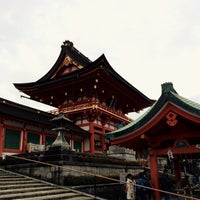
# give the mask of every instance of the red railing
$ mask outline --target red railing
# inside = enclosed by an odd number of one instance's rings
[[[67,113],[73,113],[85,110],[93,109],[94,110],[100,110],[106,114],[110,115],[115,118],[118,119],[122,120],[128,123],[132,122],[132,119],[128,118],[127,116],[120,112],[116,110],[110,108],[102,104],[97,101],[90,101],[92,102],[85,101],[81,101],[81,105],[80,103],[73,104],[73,103],[67,105],[67,108],[66,106],[62,106],[58,111],[58,109],[50,111],[50,112],[54,114],[59,114],[57,113],[61,112],[69,114]]]

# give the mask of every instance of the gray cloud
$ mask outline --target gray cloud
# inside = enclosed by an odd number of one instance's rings
[[[200,62],[199,58],[200,50],[200,26],[199,22],[200,18],[200,2],[193,0],[189,1],[179,0],[173,0],[165,1],[155,0],[151,1],[145,0],[140,1],[132,0],[127,0],[123,1],[119,0],[92,0],[74,0],[69,1],[61,0],[57,1],[49,0],[21,0],[15,1],[13,0],[1,1],[0,14],[0,22],[1,26],[0,41],[0,65],[1,73],[0,96],[6,98],[26,104],[32,104],[39,106],[27,100],[19,99],[20,94],[11,83],[18,82],[27,82],[36,81],[48,71],[54,64],[60,52],[60,47],[63,41],[69,39],[74,43],[75,47],[92,60],[94,60],[104,52],[113,68],[139,90],[149,97],[155,99],[159,97],[161,92],[161,83],[168,81],[172,81],[177,91],[182,95],[188,98],[200,99],[198,70]]]

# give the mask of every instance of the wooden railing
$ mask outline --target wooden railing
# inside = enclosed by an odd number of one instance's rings
[[[123,120],[124,121],[128,123],[132,122],[133,120],[127,117],[127,116],[120,112],[116,110],[110,108],[98,102],[94,101],[90,102],[82,102],[82,104],[77,104],[79,103],[69,105],[66,107],[62,106],[58,112],[58,109],[53,110],[49,111],[54,114],[58,114],[59,111],[67,114],[70,113],[74,113],[82,111],[91,109],[94,110],[100,110],[104,113],[117,119]]]
[[[19,160],[20,159],[27,162],[33,162],[33,163],[41,165],[46,166],[52,167],[57,169],[61,169],[68,172],[74,172],[79,173],[83,175],[88,175],[96,177],[106,179],[104,180],[109,180],[116,183],[123,185],[127,183],[126,182],[121,180],[115,179],[109,177],[103,176],[99,174],[93,174],[89,172],[86,172],[70,168],[71,167],[57,165],[50,163],[42,162],[38,160],[33,160],[28,158],[15,156],[16,155],[6,155],[6,157],[8,157]],[[164,193],[173,196],[173,200],[175,198],[179,199],[190,200],[198,200],[200,199],[193,196],[191,196],[192,194],[189,196],[184,193],[183,194],[171,192],[166,191],[151,187],[146,187],[148,186],[139,185],[134,183],[132,184],[136,187],[141,187],[145,189],[151,190],[153,192],[158,192],[164,194]],[[96,192],[95,195],[97,194]]]

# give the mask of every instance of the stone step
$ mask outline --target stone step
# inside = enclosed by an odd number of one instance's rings
[[[83,193],[69,188],[65,187],[58,186],[54,184],[42,181],[25,176],[15,173],[0,169],[0,200],[63,200],[67,199],[74,200],[90,200],[94,199],[94,196]]]
[[[0,186],[3,185],[9,184],[16,185],[24,184],[33,183],[37,183],[35,180],[27,179],[23,180],[21,180],[15,181],[5,180],[2,182],[0,182]]]
[[[29,187],[23,186],[25,187],[17,188],[10,187],[10,189],[8,188],[9,189],[4,189],[0,188],[0,195],[5,194],[21,193],[26,192],[37,191],[46,190],[50,190],[54,187],[47,186],[39,187],[40,186],[36,187]]]
[[[82,200],[91,200],[95,198],[93,198],[81,196],[77,193],[72,192],[68,192],[68,193],[59,194],[49,195],[36,197],[32,198],[34,197],[26,198],[15,198],[15,200],[34,200],[32,199],[37,200],[56,200],[67,199],[70,200],[68,199],[72,200],[70,199],[76,200],[76,198],[78,198]]]
[[[0,179],[1,179],[8,178],[6,179],[15,178],[19,178],[19,176],[13,175],[2,175],[1,177],[0,175]]]
[[[71,197],[70,200],[83,200],[83,197],[81,196],[77,197]],[[95,198],[93,197],[94,198],[89,197],[84,197],[84,200],[93,200]]]
[[[2,194],[0,197],[0,199],[4,199],[7,200],[5,199],[21,198],[32,197],[32,199],[35,199],[37,197],[41,197],[47,195],[58,195],[68,192],[65,190],[54,188],[55,189],[47,190],[36,191],[24,192],[22,190],[22,192],[10,194],[6,193],[8,194]]]
[[[34,183],[26,184],[28,183],[24,184],[13,184],[7,185],[9,184],[4,185],[0,185],[0,190],[4,190],[3,189],[5,190],[13,188],[13,189],[20,188],[35,187],[36,188],[37,187],[41,187],[45,185],[44,183]]]
[[[22,181],[23,179],[23,181],[27,180],[31,180],[32,179],[21,177],[0,177],[0,182],[5,181]]]
[[[3,173],[5,172],[0,171],[0,177],[5,176],[17,176],[15,174]]]

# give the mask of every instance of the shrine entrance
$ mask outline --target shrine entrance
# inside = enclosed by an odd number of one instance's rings
[[[200,150],[199,145],[193,146],[189,146],[186,142],[185,144],[183,143],[187,141],[180,141],[181,145],[188,145],[186,146],[177,146],[165,149],[159,150],[151,150],[149,157],[150,164],[149,165],[151,177],[151,181],[153,185],[154,188],[160,188],[159,177],[159,173],[163,173],[166,168],[169,172],[174,178],[175,183],[174,187],[174,191],[170,191],[173,192],[178,192],[176,188],[181,179],[186,175],[190,176],[190,180],[192,176],[196,173],[200,174],[200,167],[196,165],[198,165],[200,158]],[[155,198],[156,200],[160,199],[160,194],[159,192],[155,192]],[[159,164],[159,158],[166,161],[165,164]],[[190,195],[193,193],[189,194]]]
[[[163,165],[161,168],[158,162],[159,158],[165,158],[169,160],[168,164],[170,164],[172,168],[176,183],[180,180],[182,174],[186,173],[189,169],[187,165],[190,161],[200,161],[200,104],[191,101],[179,95],[178,94],[173,87],[172,83],[166,83],[162,85],[162,93],[160,97],[150,109],[137,120],[122,128],[111,133],[106,133],[106,138],[110,140],[111,145],[120,145],[120,146],[132,149],[140,155],[145,153],[147,158],[148,166],[150,169],[150,177],[152,185],[156,192],[154,192],[154,200],[160,200],[160,196],[159,173],[164,170]]]

